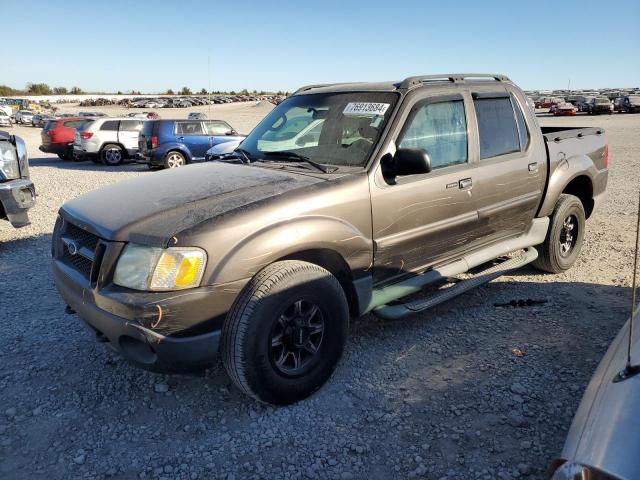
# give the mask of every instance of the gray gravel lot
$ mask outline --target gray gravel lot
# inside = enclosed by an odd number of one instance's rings
[[[12,130],[27,140],[31,156],[32,176],[40,196],[31,214],[32,225],[18,231],[0,223],[0,479],[135,478],[200,479],[282,478],[383,479],[400,478],[456,479],[543,478],[544,469],[559,452],[580,397],[599,360],[627,316],[630,293],[633,228],[639,178],[640,115],[539,119],[544,125],[604,126],[610,142],[611,168],[608,199],[602,209],[589,221],[585,247],[575,267],[564,275],[541,275],[529,268],[505,277],[436,309],[392,324],[368,315],[352,324],[345,355],[333,379],[311,399],[290,407],[275,409],[258,404],[239,394],[218,364],[200,376],[159,375],[135,369],[92,339],[75,316],[63,314],[64,304],[55,290],[49,270],[50,239],[57,209],[63,202],[87,191],[137,175],[154,175],[141,164],[110,168],[89,163],[64,162],[38,152],[39,129],[15,126]],[[271,108],[268,104],[217,107],[214,116],[226,119],[240,131],[247,131]],[[547,300],[547,304],[526,308],[499,308],[493,303],[526,298]]]

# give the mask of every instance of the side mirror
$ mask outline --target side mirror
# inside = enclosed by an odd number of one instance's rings
[[[430,173],[432,169],[430,157],[427,152],[421,149],[407,148],[398,148],[393,158],[393,173],[396,175],[401,176]]]

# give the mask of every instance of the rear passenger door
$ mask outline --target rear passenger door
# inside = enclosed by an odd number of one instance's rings
[[[474,196],[478,210],[477,244],[487,244],[500,239],[525,233],[531,224],[540,203],[545,183],[546,169],[546,153],[543,145],[533,141],[528,125],[536,125],[530,109],[524,108],[524,99],[518,100],[513,93],[506,91],[498,92],[473,92],[472,97],[477,125],[475,137],[479,148],[479,159],[474,181]]]
[[[186,145],[190,152],[193,161],[203,160],[210,144],[210,137],[206,133],[203,126],[203,122],[198,120],[199,121],[181,121],[176,123],[176,136],[178,141]]]
[[[127,150],[129,154],[135,153],[138,149],[138,137],[143,125],[143,122],[139,120],[121,120],[119,128],[119,139],[122,144]]]

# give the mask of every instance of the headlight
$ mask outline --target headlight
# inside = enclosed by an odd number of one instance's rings
[[[18,160],[14,146],[9,141],[0,141],[0,172],[2,172],[7,179],[15,179],[20,178]]]
[[[178,290],[196,287],[200,284],[206,263],[206,254],[203,250],[196,247],[172,247],[166,249],[129,244],[125,248],[118,261],[114,277],[114,283],[129,288],[146,291],[163,291]]]

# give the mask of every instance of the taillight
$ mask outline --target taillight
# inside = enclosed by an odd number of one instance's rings
[[[152,148],[156,148],[158,144],[158,137],[156,136],[152,136],[151,139],[151,146]]]
[[[92,137],[93,135],[93,133],[89,132],[80,132],[80,136],[85,139],[88,139]]]
[[[609,160],[609,151],[608,142],[605,142],[604,162],[604,168],[608,168]]]

